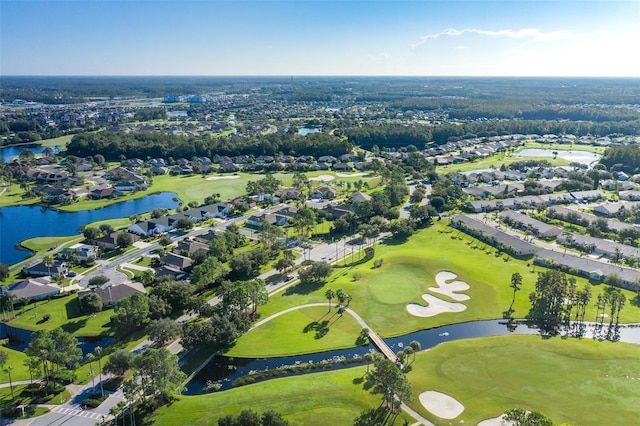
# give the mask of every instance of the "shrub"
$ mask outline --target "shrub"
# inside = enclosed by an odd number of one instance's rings
[[[42,320],[44,322],[46,322],[50,320],[51,319],[51,315],[49,314],[44,314]]]

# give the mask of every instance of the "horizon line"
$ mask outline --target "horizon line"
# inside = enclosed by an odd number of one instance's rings
[[[611,79],[622,78],[635,79],[640,78],[640,75],[632,75],[620,76],[612,75],[608,76],[570,75],[466,75],[462,74],[458,75],[383,75],[333,74],[246,74],[176,74],[8,74],[6,75],[0,74],[0,79],[5,78],[24,78],[45,77],[49,78],[54,77],[107,77],[111,78],[134,77],[142,78],[159,77],[179,77],[184,78],[188,77],[209,78],[298,78],[302,77],[305,78],[525,78],[529,79],[536,78],[562,78],[579,79],[583,78],[598,79]]]

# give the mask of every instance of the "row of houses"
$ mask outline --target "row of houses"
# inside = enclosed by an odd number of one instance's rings
[[[634,269],[600,261],[568,252],[559,252],[539,247],[487,225],[482,222],[464,215],[455,215],[449,225],[493,246],[517,256],[534,256],[534,263],[546,267],[559,269],[601,282],[608,276],[616,276],[620,278],[622,287],[629,289],[635,289],[636,284],[640,282],[640,271]]]
[[[541,206],[553,206],[557,204],[584,203],[606,199],[606,194],[599,190],[591,190],[587,191],[577,191],[565,193],[559,193],[536,195],[524,196],[511,198],[487,200],[476,200],[468,202],[466,208],[476,213],[505,210],[516,210],[530,208],[535,208]]]
[[[605,221],[609,230],[615,233],[618,233],[623,230],[630,228],[637,228],[637,225],[621,222],[617,220],[604,218],[577,210],[567,208],[560,206],[554,206],[547,209],[546,214],[549,218],[558,219],[583,226],[587,226],[599,220],[601,221]]]
[[[215,204],[206,205],[189,209],[178,213],[144,221],[139,221],[129,227],[128,232],[142,236],[157,235],[172,231],[180,219],[187,219],[193,222],[199,222],[214,218],[222,218],[227,216],[231,211],[231,206],[226,203],[213,203]]]

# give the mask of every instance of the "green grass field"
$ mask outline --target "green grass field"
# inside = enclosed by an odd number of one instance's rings
[[[415,331],[453,323],[485,319],[500,319],[509,307],[513,293],[509,286],[511,275],[518,271],[523,277],[523,286],[516,296],[514,317],[525,318],[529,308],[528,294],[533,291],[537,275],[527,261],[497,255],[495,250],[439,222],[430,228],[421,231],[401,245],[391,243],[377,246],[374,259],[357,267],[336,269],[325,285],[298,285],[272,296],[269,303],[260,307],[261,319],[290,307],[310,303],[328,302],[324,295],[327,289],[343,288],[352,298],[350,307],[365,319],[371,328],[384,337],[400,336]],[[467,307],[466,311],[456,313],[443,313],[427,319],[411,315],[405,307],[410,303],[426,304],[421,296],[428,293],[449,301],[448,297],[431,293],[427,288],[435,286],[435,275],[444,269],[457,273],[458,279],[469,283],[470,289],[464,292],[471,299],[463,302]],[[282,323],[282,328],[267,324],[240,338],[233,350],[234,355],[268,356],[273,353],[268,344],[255,344],[251,342],[268,342],[282,333],[292,339],[309,324],[309,319],[299,314],[289,317],[289,321],[275,320]],[[304,336],[298,335],[298,345],[291,345],[292,354],[322,350],[324,343],[333,348],[338,342],[328,338],[307,347]],[[640,322],[640,309],[636,303],[628,302],[621,314],[621,322]],[[594,304],[597,297],[604,289],[605,285],[592,285],[593,297],[586,315],[586,320],[593,320],[596,314]],[[372,268],[375,259],[384,259],[382,268]],[[633,292],[623,291],[628,301],[637,300]],[[577,278],[578,288],[589,283],[582,278]],[[345,348],[354,345],[344,338]],[[362,277],[357,281],[353,280],[356,274]],[[358,329],[350,342],[357,338]],[[544,270],[537,266],[536,271]]]
[[[8,354],[8,360],[4,367],[10,366],[13,367],[12,376],[12,381],[29,380],[29,372],[28,367],[24,366],[24,362],[28,357],[22,352],[1,346],[0,347],[0,351]],[[3,368],[0,374],[0,383],[8,383],[9,381],[8,375]]]
[[[329,313],[328,306],[316,307],[309,307],[284,314],[247,333],[238,342],[226,355],[249,357],[257,356],[264,357],[282,356],[297,352],[301,348],[305,348],[305,353],[309,353],[354,346],[359,335],[361,328],[352,316],[348,314],[338,315],[333,302],[333,309]]]
[[[76,294],[70,296],[53,299],[50,301],[41,301],[28,305],[26,310],[16,319],[11,322],[12,326],[29,330],[38,330],[45,329],[49,330],[60,327],[77,337],[82,336],[92,337],[110,333],[110,318],[113,314],[113,311],[109,309],[100,312],[92,316],[83,314],[80,310]],[[48,313],[51,317],[48,321],[43,321],[43,316]]]
[[[640,361],[637,345],[620,343],[598,342],[588,339],[542,338],[538,336],[501,336],[481,339],[464,340],[442,344],[428,351],[419,353],[408,377],[412,383],[415,399],[410,406],[438,425],[459,424],[475,424],[484,419],[497,416],[509,409],[515,407],[542,412],[558,424],[564,422],[575,425],[633,425],[640,414],[640,406],[637,402]],[[457,418],[445,421],[431,414],[422,407],[417,398],[425,390],[435,390],[452,396],[465,406],[465,411]]]
[[[377,408],[381,402],[381,396],[369,394],[360,382],[365,372],[366,366],[277,379],[211,394],[198,396],[179,396],[177,401],[156,411],[150,419],[157,425],[216,425],[218,419],[228,414],[237,414],[243,409],[250,408],[259,413],[268,410],[274,410],[282,414],[291,425],[302,426],[352,425],[355,418],[363,411]],[[412,423],[411,418],[403,413],[395,421],[395,425],[402,425],[405,419]]]

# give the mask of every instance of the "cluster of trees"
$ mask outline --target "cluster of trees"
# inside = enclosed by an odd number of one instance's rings
[[[382,395],[383,404],[391,410],[396,411],[398,410],[402,401],[410,401],[412,397],[412,388],[407,378],[399,367],[392,361],[379,354],[374,359],[373,368],[367,373],[366,377],[365,388],[370,389],[371,393]]]
[[[600,164],[604,165],[611,171],[622,171],[628,174],[635,174],[640,173],[640,147],[635,145],[628,145],[624,146],[616,146],[607,148],[604,153],[600,161]]]
[[[67,371],[71,369],[75,369],[82,356],[82,352],[78,345],[77,339],[61,328],[56,328],[52,330],[41,330],[35,331],[32,335],[31,341],[25,351],[25,353],[30,359],[37,360],[41,363],[44,374],[45,381],[48,383],[51,377],[58,375],[62,371]],[[32,365],[37,363],[33,360]]]
[[[190,137],[169,135],[158,132],[150,133],[117,133],[105,131],[106,132],[76,134],[67,147],[67,154],[83,157],[99,154],[103,154],[107,160],[116,161],[122,156],[126,158],[150,158],[159,157],[188,158],[205,156],[213,159],[219,156],[253,155],[275,155],[279,153],[316,156],[329,155],[338,156],[350,152],[353,146],[345,140],[322,133],[315,133],[302,137],[289,134],[275,134],[263,136],[259,138],[240,138],[232,139],[194,136]]]
[[[218,426],[286,426],[290,423],[284,419],[281,414],[272,410],[265,411],[261,415],[250,409],[241,410],[237,416],[227,415],[218,420]]]
[[[167,112],[165,108],[161,107],[156,107],[154,108],[142,108],[137,110],[134,115],[133,120],[137,121],[163,120],[167,118]]]
[[[562,328],[569,330],[572,316],[574,314],[574,325],[577,330],[584,331],[584,314],[591,297],[591,290],[587,283],[583,289],[577,289],[576,279],[556,270],[549,270],[538,274],[534,292],[530,293],[529,298],[532,305],[526,317],[545,332],[551,334],[559,334]],[[519,286],[512,276],[512,287],[514,291],[514,297]]]

